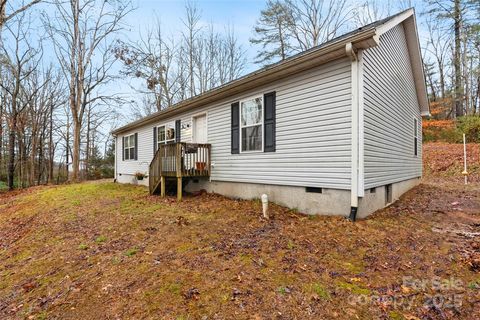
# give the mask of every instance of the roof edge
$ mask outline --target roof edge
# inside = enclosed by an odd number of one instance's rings
[[[380,36],[395,26],[405,21],[412,16],[415,19],[414,10],[415,9],[411,8],[397,14],[370,24],[336,38],[321,45],[300,53],[284,60],[252,72],[237,79],[193,97],[182,101],[170,107],[127,124],[112,131],[111,134],[115,136],[119,134],[156,121],[181,113],[190,109],[227,98],[232,95],[247,91],[276,80],[319,66],[333,60],[346,56],[345,45],[351,42],[355,49],[366,49],[378,45]],[[418,85],[416,80],[417,96],[420,102],[421,83]],[[413,25],[414,25],[417,45],[419,51],[418,35],[415,20]],[[413,68],[414,70],[419,69],[424,80],[423,68]],[[427,100],[427,111],[428,109],[428,98]]]
[[[368,48],[376,45],[376,42],[372,40],[375,35],[375,28],[368,28],[352,35],[313,49],[287,59],[274,65],[253,72],[233,81],[219,87],[210,90],[204,93],[182,101],[173,106],[140,119],[118,128],[110,132],[114,135],[130,130],[142,125],[159,120],[168,116],[174,115],[196,106],[220,100],[228,97],[229,92],[234,92],[236,93],[253,89],[258,86],[267,83],[271,78],[280,79],[292,74],[301,72],[313,67],[319,66],[328,62],[345,56],[345,44],[350,42],[354,44],[355,48]]]

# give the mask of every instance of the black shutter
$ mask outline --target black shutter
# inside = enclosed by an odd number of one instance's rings
[[[135,133],[134,137],[135,141],[134,156],[134,160],[138,160],[138,133]]]
[[[157,138],[158,140],[157,131],[157,127],[155,127],[157,126],[153,127],[153,152],[154,156],[157,150],[158,144]]]
[[[271,92],[264,95],[264,152],[275,152],[276,144],[276,92]]]
[[[176,120],[175,123],[175,130],[176,142],[181,142],[181,120]]]
[[[240,128],[240,117],[239,102],[234,102],[236,103],[231,104],[231,154],[239,154],[240,150],[240,136],[239,132]]]
[[[122,157],[122,161],[126,160],[125,159],[125,153],[124,144],[125,138],[123,135],[122,140],[121,147]]]

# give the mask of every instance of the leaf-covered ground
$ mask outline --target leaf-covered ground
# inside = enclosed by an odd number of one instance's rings
[[[400,201],[365,220],[354,223],[335,217],[311,217],[277,206],[271,207],[274,217],[268,221],[261,218],[261,204],[257,201],[237,201],[214,195],[187,197],[179,204],[172,198],[148,197],[146,188],[103,182],[33,188],[0,195],[0,319],[350,319],[478,319],[480,315],[480,187],[478,183],[465,186],[457,181],[455,169],[449,175],[426,167],[425,183],[406,194]],[[427,144],[424,159],[437,159],[436,150],[459,149],[455,146],[436,147]]]
[[[465,177],[461,174],[464,169],[464,153],[462,144],[436,143],[425,143],[423,149],[424,153],[423,157],[424,165],[424,173],[426,178],[431,182],[435,181],[442,182],[446,179],[450,182],[458,182],[462,183]],[[480,183],[480,144],[475,144],[467,144],[467,172],[469,172],[468,181],[476,183]]]

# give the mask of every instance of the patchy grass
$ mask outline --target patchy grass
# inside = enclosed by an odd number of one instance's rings
[[[131,248],[127,250],[125,254],[127,257],[131,257],[135,255],[138,251],[138,249],[136,248]]]
[[[426,183],[409,192],[398,202],[367,219],[353,223],[339,217],[309,217],[273,204],[270,208],[273,218],[268,221],[261,218],[261,202],[243,201],[205,194],[197,197],[187,197],[180,204],[174,199],[149,196],[143,187],[102,182],[40,187],[0,195],[0,319],[110,318],[137,319],[377,319],[479,319],[480,279],[475,258],[480,246],[475,233],[480,231],[480,188],[477,183],[465,186],[431,169]],[[461,305],[454,308],[446,303],[433,306],[427,298],[438,295],[447,298],[460,297]],[[458,281],[442,289],[434,288],[431,281]],[[418,287],[405,284],[407,278],[427,285]]]
[[[100,244],[106,241],[107,239],[106,237],[101,235],[102,236],[98,236],[95,240],[96,243]]]

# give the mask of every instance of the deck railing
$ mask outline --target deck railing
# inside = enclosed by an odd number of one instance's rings
[[[174,177],[178,178],[189,177],[206,177],[210,176],[211,168],[211,144],[188,143],[182,142],[180,143],[161,144],[155,154],[149,169],[149,179],[150,193],[154,193],[163,179],[167,177]]]

